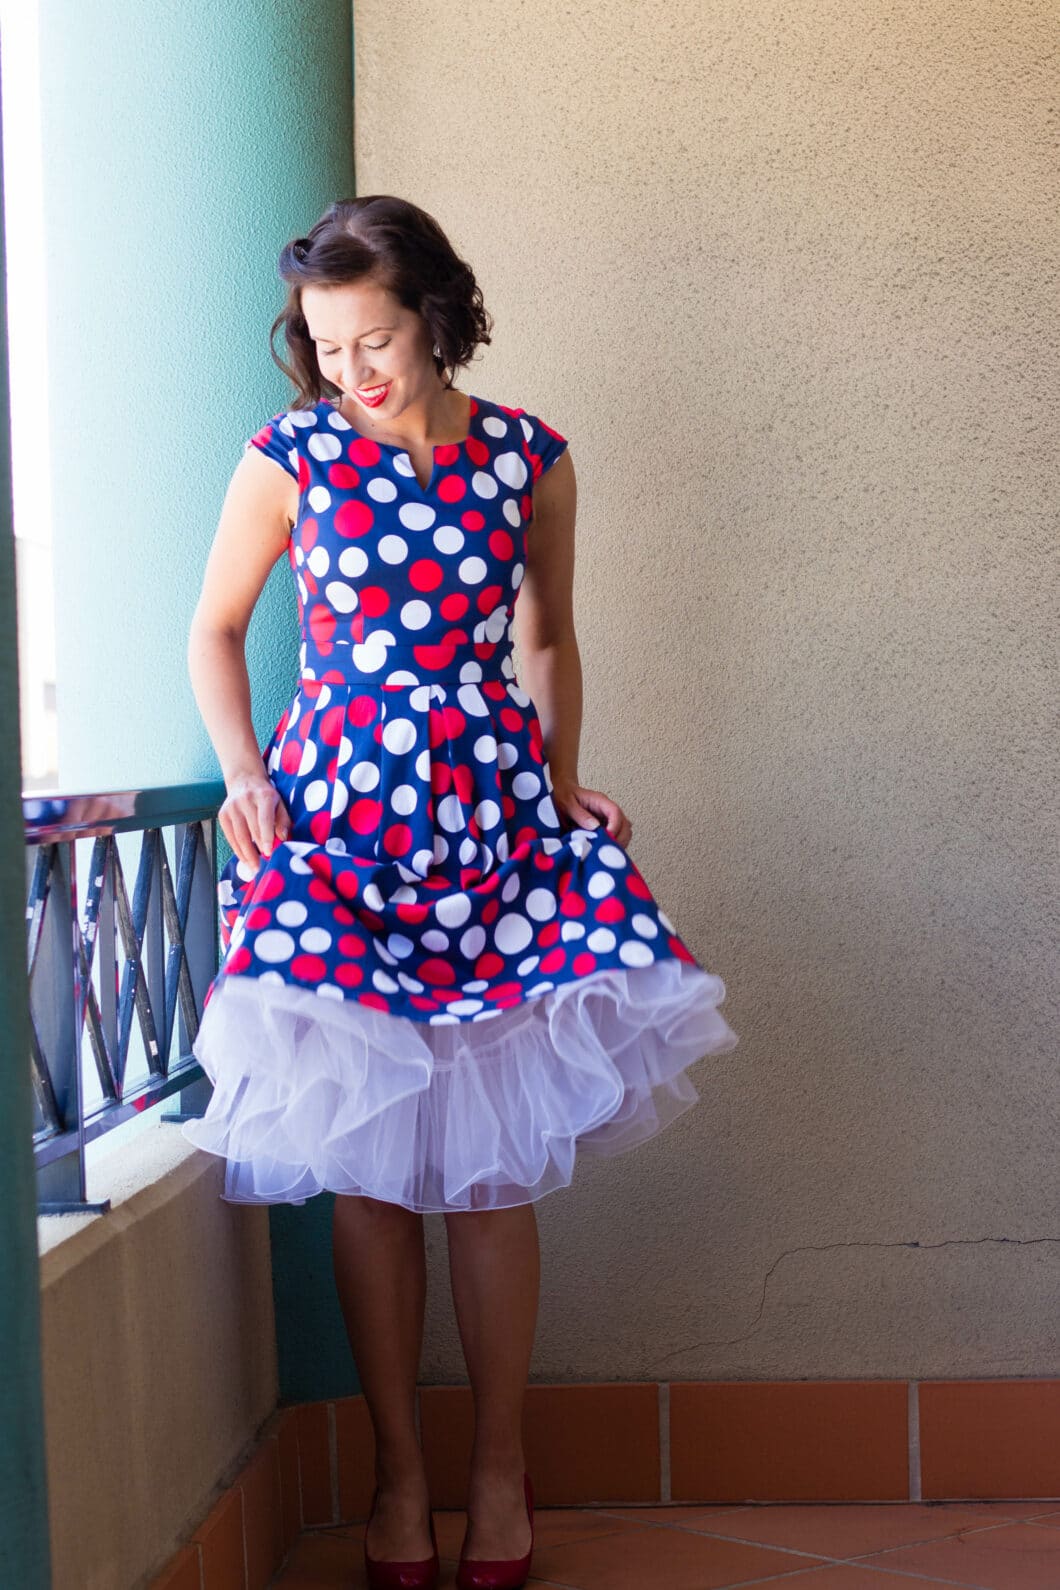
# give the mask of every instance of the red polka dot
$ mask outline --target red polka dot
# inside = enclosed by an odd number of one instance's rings
[[[371,834],[379,828],[382,812],[382,806],[378,800],[367,797],[363,797],[353,802],[349,809],[349,822],[358,834]]]
[[[540,970],[548,976],[561,968],[566,963],[566,953],[561,946],[557,946],[541,959]]]
[[[461,476],[453,474],[442,478],[438,483],[437,492],[442,501],[451,504],[462,500],[466,493],[467,487]]]
[[[437,957],[431,957],[421,962],[418,968],[418,976],[424,982],[435,985],[450,985],[455,981],[456,975],[455,969],[450,962]]]
[[[441,584],[444,578],[443,570],[437,561],[427,558],[423,558],[415,561],[411,566],[408,574],[409,582],[414,589],[421,592],[434,590]]]
[[[468,509],[463,512],[460,519],[461,527],[472,532],[483,530],[485,523],[485,519],[481,511]]]
[[[233,973],[240,973],[246,970],[251,964],[253,958],[249,949],[245,944],[242,944],[231,953],[226,963],[226,970]]]
[[[385,832],[383,842],[384,848],[389,855],[396,856],[406,855],[411,848],[413,841],[412,829],[406,824],[396,823],[390,825]]]
[[[292,974],[301,981],[320,982],[327,974],[327,964],[323,958],[315,955],[302,953],[294,956],[290,963]]]
[[[337,966],[334,973],[335,981],[344,987],[357,987],[363,982],[364,976],[363,969],[358,965],[353,963],[342,963]]]
[[[382,587],[373,585],[362,588],[359,592],[359,605],[362,612],[372,618],[378,617],[387,612],[390,606],[391,600],[390,594]]]
[[[246,924],[249,930],[257,932],[268,926],[272,919],[272,912],[265,906],[255,906],[247,913]]]
[[[368,533],[374,523],[374,513],[369,505],[358,498],[352,498],[341,503],[334,512],[333,521],[336,532],[341,536],[348,539],[358,538]]]
[[[348,455],[355,464],[365,468],[374,467],[379,461],[381,457],[381,451],[378,444],[366,438],[357,436],[350,443],[347,449]]]
[[[341,462],[336,462],[329,468],[327,477],[330,485],[339,490],[350,490],[358,486],[361,477],[358,471],[349,465]]]
[[[449,622],[455,622],[465,615],[470,605],[468,597],[462,593],[455,592],[446,596],[439,604],[439,610],[442,616]]]
[[[328,608],[322,605],[316,605],[309,612],[309,629],[313,642],[325,653],[331,650],[331,640],[334,632],[336,621],[334,613]]]
[[[351,725],[362,727],[372,722],[379,710],[377,701],[373,697],[366,695],[360,695],[353,698],[348,705],[347,714]]]

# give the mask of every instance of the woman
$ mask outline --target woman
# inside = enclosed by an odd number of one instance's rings
[[[337,1287],[376,1439],[376,1491],[364,1543],[370,1585],[434,1585],[439,1565],[414,1412],[425,1293],[424,1212],[445,1213],[454,1302],[474,1396],[476,1428],[459,1587],[522,1585],[529,1571],[534,1513],[520,1430],[540,1285],[535,1200],[571,1182],[576,1151],[615,1155],[653,1135],[699,1099],[684,1070],[705,1054],[730,1051],[738,1040],[718,1010],[726,988],[686,947],[627,852],[633,825],[616,800],[579,779],[582,673],[572,617],[576,480],[566,438],[539,418],[453,385],[492,326],[474,276],[429,214],[400,198],[374,196],[336,203],[279,257],[288,299],[272,330],[283,329],[294,402],[251,437],[229,486],[192,626],[188,660],[196,698],[219,758],[228,795],[218,817],[234,852],[219,880],[224,955],[193,1048],[215,1088],[204,1118],[183,1128],[192,1143],[226,1158],[227,1200],[300,1203],[326,1189],[334,1193],[333,1249]],[[301,635],[298,686],[263,750],[252,728],[243,640],[270,567],[285,554],[294,577]],[[516,627],[522,663],[517,679],[511,656]]]

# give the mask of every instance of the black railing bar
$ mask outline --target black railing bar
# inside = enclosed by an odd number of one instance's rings
[[[155,1078],[121,1104],[110,1103],[93,1110],[85,1123],[84,1142],[91,1142],[135,1117],[141,1115],[158,1102],[201,1079],[204,1074],[198,1061],[189,1056],[183,1057],[179,1069],[172,1068],[167,1078]],[[78,1132],[72,1127],[65,1131],[43,1130],[34,1135],[34,1158],[38,1168],[67,1153],[78,1144]]]
[[[68,793],[53,791],[22,792],[25,841],[29,844],[60,841],[213,819],[227,794],[223,778],[116,791]],[[49,809],[61,801],[63,810],[55,811]]]

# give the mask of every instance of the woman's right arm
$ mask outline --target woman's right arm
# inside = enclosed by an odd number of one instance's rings
[[[298,482],[257,448],[247,447],[231,479],[205,569],[201,593],[191,623],[188,642],[188,667],[195,699],[217,754],[228,794],[217,815],[223,831],[240,860],[256,870],[262,855],[270,854],[274,839],[284,840],[291,831],[290,815],[266,772],[253,728],[249,680],[244,648],[251,615],[273,565],[287,552],[291,529],[297,517]]]

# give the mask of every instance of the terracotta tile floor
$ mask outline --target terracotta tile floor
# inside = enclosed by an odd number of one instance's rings
[[[729,1587],[769,1584],[808,1590],[903,1590],[907,1587],[946,1584],[986,1590],[1060,1590],[1060,1501],[929,1504],[684,1506],[620,1508],[541,1508],[536,1511],[533,1573],[526,1586],[573,1590],[725,1590]],[[362,1548],[363,1524],[305,1530],[295,1542],[285,1566],[271,1583],[294,1590],[363,1590]],[[442,1565],[441,1590],[451,1590],[465,1525],[462,1511],[435,1511],[435,1522]]]

